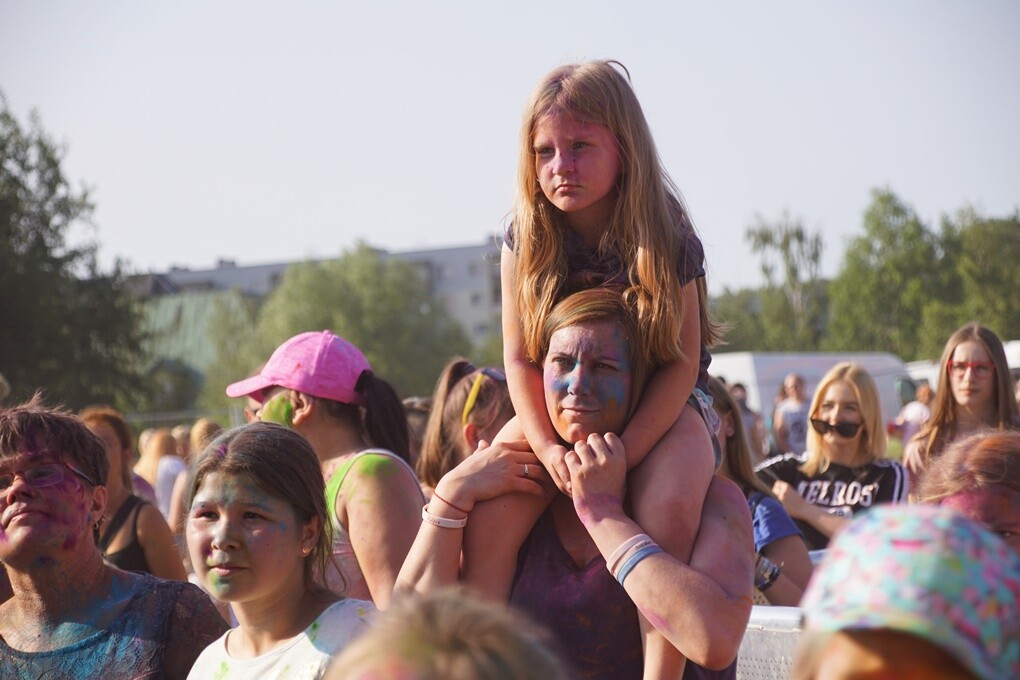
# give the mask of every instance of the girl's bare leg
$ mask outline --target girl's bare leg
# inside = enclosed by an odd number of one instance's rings
[[[698,532],[704,499],[715,470],[714,450],[708,430],[700,414],[689,403],[684,408],[678,420],[654,447],[643,461],[627,475],[633,518],[667,553],[689,565],[695,539]],[[663,678],[682,678],[685,662],[683,655],[667,641],[639,611],[645,657],[644,676],[647,680]]]

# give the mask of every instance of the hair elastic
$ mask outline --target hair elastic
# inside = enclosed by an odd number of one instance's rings
[[[470,511],[462,508],[456,505],[439,495],[437,492],[433,491],[433,496],[448,506],[465,514],[469,514]]]
[[[611,573],[615,573],[618,563],[627,552],[644,541],[651,541],[650,537],[646,534],[641,533],[626,540],[618,546],[606,561],[607,568]]]
[[[457,529],[465,527],[467,523],[467,517],[457,520],[434,516],[428,512],[428,506],[426,503],[422,510],[422,520],[437,527],[451,529]]]
[[[646,546],[635,552],[629,557],[620,570],[616,577],[622,587],[626,578],[633,569],[639,563],[651,555],[663,552],[662,548],[653,542],[651,545]]]

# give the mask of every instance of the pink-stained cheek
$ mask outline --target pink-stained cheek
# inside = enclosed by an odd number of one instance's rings
[[[972,520],[990,527],[1003,523],[1020,525],[1020,492],[999,484],[950,496],[942,500],[940,504],[953,509]]]

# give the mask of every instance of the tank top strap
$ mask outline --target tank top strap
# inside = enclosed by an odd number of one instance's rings
[[[385,449],[366,449],[356,453],[343,462],[331,476],[326,485],[325,491],[328,511],[335,528],[338,523],[336,515],[336,503],[345,478],[358,460],[368,455],[379,455],[399,461],[411,470],[405,461],[395,454]]]
[[[133,509],[141,503],[141,499],[134,495],[129,495],[121,505],[108,524],[105,532],[98,545],[100,551],[105,553],[107,549],[121,527],[128,518]],[[137,535],[137,516],[136,514],[135,523],[134,534]]]

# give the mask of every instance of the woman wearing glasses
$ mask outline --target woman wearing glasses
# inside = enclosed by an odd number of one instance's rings
[[[1002,343],[993,331],[976,323],[970,323],[955,331],[947,342],[940,361],[941,368],[930,418],[905,449],[904,462],[916,487],[932,460],[939,457],[952,442],[984,428],[1004,430],[1020,427],[1020,418],[1010,373]]]
[[[431,498],[435,487],[443,476],[477,449],[480,441],[491,442],[502,427],[515,414],[503,370],[487,367],[477,368],[464,358],[455,358],[446,365],[437,382],[419,456],[415,468],[426,498]]]
[[[906,502],[909,485],[907,472],[900,463],[884,459],[887,441],[882,421],[878,392],[872,377],[857,363],[840,363],[831,369],[822,379],[813,397],[809,411],[810,427],[807,438],[807,451],[801,454],[791,453],[770,458],[756,468],[757,475],[767,484],[802,531],[809,548],[815,550],[826,548],[829,540],[853,515],[881,503]]]
[[[13,597],[0,605],[0,677],[7,678],[185,678],[199,652],[227,629],[208,597],[192,584],[122,571],[105,563],[96,542],[108,495],[105,483],[111,467],[103,443],[78,419],[65,412],[45,408],[37,397],[27,404],[0,411],[0,560],[11,582]]]

